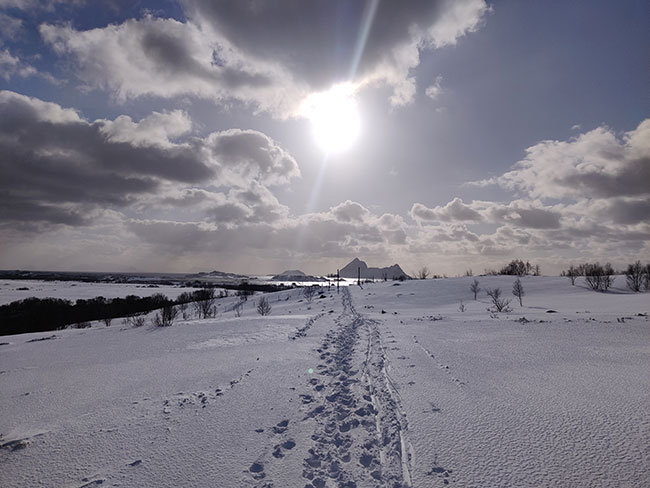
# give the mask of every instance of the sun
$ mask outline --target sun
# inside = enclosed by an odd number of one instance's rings
[[[357,104],[353,94],[353,88],[348,84],[336,86],[325,92],[314,94],[307,98],[303,106],[302,113],[310,120],[315,141],[320,148],[328,154],[340,153],[350,148],[357,139],[360,132],[360,119]]]

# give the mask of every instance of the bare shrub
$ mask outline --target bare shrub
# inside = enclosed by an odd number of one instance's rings
[[[465,276],[467,277],[471,277],[473,276],[473,272],[471,268],[468,268],[465,272]]]
[[[178,304],[178,309],[181,314],[183,320],[186,321],[189,319],[188,308],[188,303],[186,302],[182,302]]]
[[[236,292],[236,296],[239,296],[240,300],[240,301],[244,302],[248,300],[248,297],[254,294],[254,291],[250,290],[239,290]]]
[[[165,306],[156,313],[152,320],[153,324],[158,327],[165,327],[172,326],[177,315],[178,311],[175,306],[170,304]]]
[[[270,314],[272,308],[269,302],[266,298],[267,297],[262,297],[258,300],[257,305],[257,313],[260,315],[265,316]]]
[[[464,312],[466,311],[466,307],[462,300],[460,300],[460,304],[458,309],[460,312]]]
[[[110,317],[106,317],[102,319],[102,322],[106,325],[104,326],[109,327],[111,324],[113,319]]]
[[[241,317],[243,310],[244,301],[242,300],[238,301],[233,307],[233,311],[236,317]]]
[[[647,264],[644,271],[643,276],[643,287],[644,291],[650,291],[650,264]]]
[[[429,269],[425,266],[421,267],[416,274],[417,278],[422,280],[427,279],[430,273]]]
[[[475,299],[476,301],[478,292],[482,290],[481,289],[479,285],[479,281],[476,279],[475,278],[470,286],[470,290],[473,292],[474,296],[474,301]]]
[[[303,288],[303,295],[307,302],[311,302],[316,293],[316,286],[308,286]]]
[[[513,288],[512,292],[514,296],[518,298],[521,307],[522,305],[523,307],[522,298],[525,294],[521,281],[518,277],[513,284]]]
[[[629,264],[625,273],[627,285],[629,289],[635,292],[640,292],[643,285],[645,267],[641,265],[641,261],[637,261],[637,262],[633,264]]]
[[[126,325],[129,325],[135,327],[139,327],[144,326],[146,321],[145,316],[146,316],[146,312],[141,312],[143,313],[136,313],[131,315],[127,317],[125,321]]]
[[[499,288],[491,289],[489,288],[485,290],[487,294],[491,299],[492,303],[496,312],[510,312],[511,310],[509,306],[511,300],[502,298],[502,293]]]

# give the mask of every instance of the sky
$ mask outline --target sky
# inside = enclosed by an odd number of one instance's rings
[[[156,1],[0,0],[0,269],[159,272],[223,271],[265,275],[295,268],[311,274],[331,273],[357,256],[373,267],[398,263],[410,274],[425,266],[434,274],[451,276],[497,268],[515,258],[540,264],[542,274],[556,274],[570,265],[590,261],[610,262],[618,269],[638,259],[650,262],[650,9],[644,1],[539,2],[466,0],[391,2],[383,0],[352,1],[172,0]]]

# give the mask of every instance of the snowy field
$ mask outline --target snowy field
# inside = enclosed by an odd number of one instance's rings
[[[125,297],[129,295],[144,297],[159,293],[165,294],[169,299],[175,299],[183,292],[197,289],[171,285],[149,285],[143,284],[59,281],[25,280],[0,280],[0,306],[19,300],[31,297],[41,298],[59,298],[74,301],[78,299],[89,299],[101,296],[108,299],[112,298]]]
[[[627,293],[619,276],[611,293],[596,293],[562,278],[524,277],[523,308],[511,296],[512,277],[478,277],[481,287],[500,287],[511,301],[512,313],[490,314],[484,290],[475,302],[469,288],[472,278],[380,283],[331,291],[307,304],[297,289],[265,295],[273,306],[270,317],[256,315],[254,298],[249,299],[240,318],[232,310],[236,298],[220,299],[216,319],[181,321],[169,328],[129,328],[115,320],[112,326],[0,337],[0,487],[156,486],[265,487],[550,487],[650,487],[650,295]],[[163,288],[153,290],[175,297]],[[461,298],[467,310],[458,311]]]

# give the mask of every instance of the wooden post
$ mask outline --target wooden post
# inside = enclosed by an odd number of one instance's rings
[[[337,269],[337,294],[339,294],[340,278],[339,273],[339,269]]]

